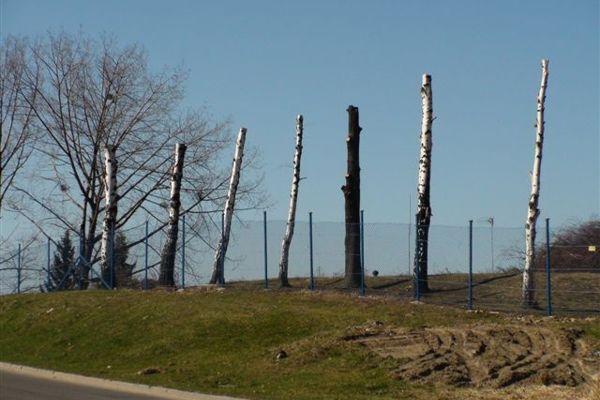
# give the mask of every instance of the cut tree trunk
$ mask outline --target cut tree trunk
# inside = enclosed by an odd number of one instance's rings
[[[419,169],[417,195],[416,234],[416,246],[414,260],[414,274],[417,279],[418,288],[420,292],[428,292],[428,241],[430,220],[432,215],[430,201],[430,186],[431,166],[432,144],[432,124],[433,118],[431,76],[425,73],[422,78],[421,96],[422,100],[422,125],[420,139],[421,143],[420,148]]]
[[[359,287],[361,280],[360,225],[360,172],[359,155],[360,133],[362,129],[359,125],[359,112],[358,108],[351,105],[347,109],[349,121],[349,130],[347,140],[347,167],[346,182],[342,189],[345,200],[345,227],[346,231],[345,242],[345,282],[347,287]]]
[[[104,184],[105,188],[105,213],[102,230],[100,262],[101,265],[102,277],[107,284],[114,287],[115,283],[115,275],[113,270],[114,264],[114,241],[117,212],[117,207],[118,199],[116,190],[117,188],[117,162],[114,146],[107,146],[104,151],[105,161],[105,180]]]
[[[238,135],[232,169],[227,198],[224,212],[222,232],[214,260],[212,276],[210,282],[212,284],[224,284],[224,263],[228,246],[231,227],[231,223],[234,210],[236,194],[240,178],[243,154],[246,135],[246,128],[241,128]]]
[[[548,76],[548,60],[544,59],[541,63],[542,70],[541,83],[537,99],[536,128],[536,136],[534,156],[533,170],[531,174],[531,192],[528,204],[528,211],[526,223],[526,233],[525,244],[526,248],[525,257],[525,264],[523,273],[522,300],[524,306],[529,307],[535,304],[535,293],[534,274],[535,252],[536,224],[539,213],[538,207],[540,190],[540,178],[544,133],[544,121],[545,101]]]
[[[167,238],[162,251],[160,268],[159,283],[162,286],[175,286],[175,280],[174,276],[176,252],[178,237],[179,220],[181,201],[180,202],[181,184],[183,174],[184,160],[186,149],[186,145],[181,143],[177,143],[175,149],[175,159],[172,172],[170,197],[169,220]]]
[[[281,257],[279,267],[279,274],[280,286],[285,287],[289,286],[288,276],[289,254],[290,247],[294,231],[296,210],[300,179],[300,167],[302,151],[303,125],[303,116],[298,114],[296,121],[296,141],[294,158],[293,163],[293,174],[290,198],[289,212],[287,221],[286,230],[282,242],[282,246]]]

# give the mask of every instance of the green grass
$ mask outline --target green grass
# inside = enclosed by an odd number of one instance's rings
[[[402,327],[453,326],[485,322],[506,323],[507,318],[500,314],[468,313],[460,309],[411,304],[388,298],[364,298],[338,293],[313,293],[301,291],[271,291],[230,289],[222,291],[204,291],[196,290],[181,292],[95,291],[3,296],[0,300],[0,357],[2,361],[108,378],[190,390],[260,399],[369,399],[430,398],[438,392],[437,388],[421,386],[391,378],[388,362],[368,353],[363,347],[339,339],[350,327],[375,320]],[[600,340],[600,328],[597,320],[576,320],[591,338]],[[138,370],[157,366],[163,372],[150,375],[137,375]],[[281,348],[289,354],[288,358],[277,361],[274,356]],[[453,392],[460,399],[460,389]],[[560,322],[544,321],[549,324]]]

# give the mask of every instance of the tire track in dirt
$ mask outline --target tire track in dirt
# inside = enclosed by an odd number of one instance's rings
[[[517,384],[527,384],[531,383],[549,385],[577,386],[584,383],[598,384],[600,373],[600,357],[584,343],[581,330],[564,328],[558,329],[532,325],[501,325],[490,324],[471,327],[449,328],[427,328],[413,330],[386,328],[380,322],[353,328],[352,333],[343,339],[365,346],[377,355],[396,361],[396,367],[392,373],[396,378],[427,383],[442,383],[458,386],[501,388]]]

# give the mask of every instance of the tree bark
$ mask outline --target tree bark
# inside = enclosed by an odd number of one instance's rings
[[[417,278],[417,283],[420,292],[428,291],[428,240],[430,220],[432,215],[430,201],[430,186],[431,166],[432,144],[432,124],[433,118],[431,76],[425,73],[422,78],[421,96],[422,100],[422,123],[420,139],[421,141],[420,148],[419,169],[417,193],[418,197],[417,202],[416,227],[416,246],[414,262],[415,266],[414,274]]]
[[[101,242],[101,249],[100,260],[103,280],[108,284],[114,283],[114,271],[112,271],[113,280],[111,280],[111,269],[113,260],[114,245],[113,247],[117,215],[117,206],[118,198],[116,190],[117,188],[117,160],[115,154],[115,147],[110,145],[105,147],[104,151],[105,165],[105,171],[104,175],[105,182],[104,186],[105,200],[105,214],[103,224]]]
[[[294,231],[296,210],[300,179],[300,168],[302,151],[303,127],[303,116],[298,114],[296,121],[296,142],[294,159],[293,164],[293,174],[290,198],[289,213],[285,233],[282,242],[282,249],[279,267],[279,274],[280,286],[285,287],[289,287],[288,275],[289,255],[289,251]]]
[[[175,286],[174,272],[175,268],[175,261],[178,236],[179,221],[181,201],[181,183],[183,174],[184,160],[186,149],[186,145],[181,143],[177,143],[175,149],[175,159],[172,172],[170,196],[169,218],[167,238],[162,251],[160,267],[159,282],[160,286]]]
[[[241,128],[238,135],[232,169],[229,187],[224,214],[224,220],[222,232],[218,247],[215,256],[213,267],[213,271],[210,283],[213,284],[217,283],[224,284],[224,262],[228,246],[231,227],[231,223],[234,210],[236,194],[240,178],[242,161],[247,128]]]
[[[525,257],[525,264],[523,273],[522,300],[524,306],[529,307],[533,305],[535,301],[535,289],[534,274],[535,252],[536,224],[539,213],[538,207],[540,188],[540,179],[544,132],[544,121],[545,101],[548,76],[548,60],[544,59],[541,62],[542,72],[541,83],[537,99],[536,128],[536,136],[534,156],[533,170],[531,174],[531,192],[528,204],[528,212],[526,222],[526,233],[525,244],[526,248]]]
[[[345,200],[345,226],[346,230],[345,243],[345,282],[347,287],[359,287],[361,279],[360,225],[360,172],[359,155],[360,133],[362,129],[359,125],[359,112],[358,108],[351,105],[347,109],[349,121],[349,132],[346,140],[347,144],[347,167],[346,182],[342,189]]]

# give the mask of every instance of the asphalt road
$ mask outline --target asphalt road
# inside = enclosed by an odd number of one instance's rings
[[[7,371],[0,371],[0,399],[3,400],[112,400],[164,400],[166,397],[160,397],[126,393],[115,390],[99,388],[58,381],[58,380],[34,377]]]

